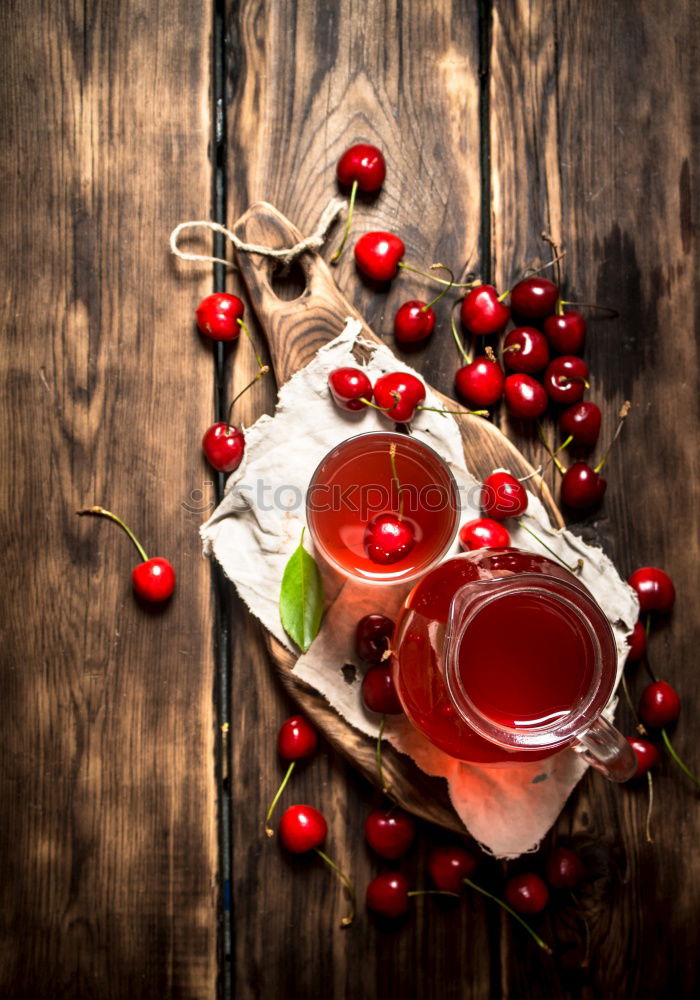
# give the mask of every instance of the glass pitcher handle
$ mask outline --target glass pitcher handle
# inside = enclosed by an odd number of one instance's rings
[[[637,767],[636,756],[631,746],[618,730],[600,716],[591,725],[588,730],[579,735],[572,748],[578,753],[593,767],[610,780],[616,782],[624,782],[633,776]]]

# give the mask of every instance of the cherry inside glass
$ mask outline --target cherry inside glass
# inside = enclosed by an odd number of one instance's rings
[[[306,513],[309,530],[317,551],[332,566],[343,574],[371,583],[399,583],[415,579],[430,568],[446,554],[455,536],[459,521],[459,497],[454,479],[446,463],[430,448],[407,434],[380,431],[349,438],[331,450],[320,463],[312,478],[307,495]],[[397,514],[412,526],[415,540],[412,549],[399,561],[386,566],[368,558],[364,542],[367,525],[376,516],[386,513]],[[399,493],[392,471],[390,447],[395,444],[395,466],[401,489]]]

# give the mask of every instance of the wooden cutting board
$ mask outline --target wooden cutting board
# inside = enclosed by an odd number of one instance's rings
[[[319,349],[342,332],[347,317],[355,317],[363,323],[363,335],[368,340],[382,343],[339,290],[325,261],[316,252],[306,252],[298,259],[307,285],[299,297],[290,301],[280,299],[273,290],[270,277],[275,265],[270,259],[256,254],[238,253],[238,264],[248,290],[251,302],[266,336],[277,382],[282,385],[295,372],[309,363]],[[286,689],[333,746],[372,782],[378,786],[374,742],[357,731],[335,712],[320,694],[293,676],[292,671],[296,658],[268,633],[266,640],[273,663]],[[444,780],[426,776],[410,759],[385,743],[383,749],[383,768],[390,785],[390,797],[407,810],[449,829],[464,833],[464,828],[451,806]],[[517,476],[527,476],[535,470],[512,444],[489,420],[462,414],[455,417],[462,435],[465,457],[469,469],[480,479],[497,467],[506,466]],[[260,201],[254,205],[235,223],[234,232],[243,241],[273,248],[291,247],[303,238],[299,230],[271,205]],[[563,520],[546,485],[538,480],[540,495],[554,524],[563,526]],[[438,393],[448,408],[454,408],[454,401]]]

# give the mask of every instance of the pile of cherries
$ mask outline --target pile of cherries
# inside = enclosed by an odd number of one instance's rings
[[[460,303],[460,321],[465,332],[480,343],[486,337],[502,337],[500,364],[491,346],[475,359],[466,353],[453,323],[453,332],[465,363],[455,374],[455,392],[472,409],[492,407],[503,398],[510,415],[523,421],[538,421],[552,404],[559,408],[558,422],[564,440],[553,456],[562,475],[561,502],[569,508],[586,509],[601,501],[607,485],[600,473],[608,453],[594,466],[580,456],[596,447],[601,425],[601,411],[596,403],[582,399],[589,386],[589,367],[582,358],[586,336],[586,319],[561,294],[560,256],[556,244],[544,233],[555,254],[558,283],[534,273],[500,294],[493,285],[473,280],[462,284],[439,279],[404,262],[405,244],[398,235],[383,230],[365,233],[354,245],[356,267],[366,279],[383,284],[395,278],[401,268],[429,277],[447,286],[433,302],[412,299],[403,303],[394,315],[394,333],[397,343],[408,349],[427,341],[437,327],[433,305],[451,288],[469,288]],[[348,234],[357,189],[377,194],[385,180],[386,166],[381,151],[373,145],[359,144],[345,151],[337,166],[339,184],[351,187],[350,210],[342,245],[332,259],[337,261]],[[360,390],[357,369],[340,369],[331,388],[337,403],[354,410],[372,400],[366,385]],[[397,398],[392,406],[376,401],[397,423],[410,420],[416,407],[407,406],[408,417]],[[569,445],[577,451],[576,459],[567,470],[555,455]]]

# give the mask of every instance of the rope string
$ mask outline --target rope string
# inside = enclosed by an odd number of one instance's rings
[[[347,206],[346,200],[332,197],[322,214],[315,232],[289,248],[274,249],[261,245],[245,243],[223,225],[207,220],[190,221],[181,223],[171,232],[169,243],[172,254],[181,259],[209,263],[221,263],[229,267],[235,267],[232,263],[222,258],[185,252],[178,248],[178,239],[185,230],[201,227],[206,228],[213,232],[223,234],[239,252],[254,253],[280,260],[285,267],[307,250],[315,250],[321,248],[326,240],[328,231],[339,215]]]

